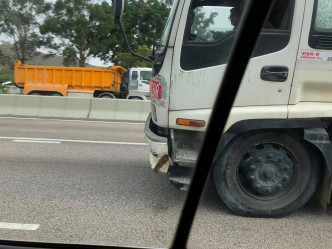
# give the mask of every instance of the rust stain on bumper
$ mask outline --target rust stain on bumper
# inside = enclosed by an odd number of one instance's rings
[[[161,156],[159,160],[157,162],[154,168],[154,171],[158,173],[167,173],[167,172],[169,165],[169,157],[168,155],[165,155]],[[155,154],[152,155],[156,156]]]

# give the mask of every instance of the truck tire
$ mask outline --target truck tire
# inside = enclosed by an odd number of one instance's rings
[[[50,96],[64,96],[62,94],[55,92],[50,94],[52,95]]]
[[[315,191],[319,182],[321,169],[319,165],[314,164],[306,144],[293,136],[283,132],[262,132],[247,134],[234,139],[225,150],[217,154],[213,169],[213,181],[217,191],[222,200],[232,211],[241,216],[258,217],[281,217],[291,213],[300,208],[309,200]]]
[[[116,96],[114,94],[106,92],[107,93],[103,93],[98,96],[98,98],[103,98],[116,99]]]
[[[32,92],[27,95],[36,96],[41,96],[41,94],[37,92]]]

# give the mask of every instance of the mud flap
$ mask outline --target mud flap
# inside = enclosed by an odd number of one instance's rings
[[[323,154],[325,163],[322,178],[319,186],[317,192],[317,196],[320,204],[325,211],[329,203],[330,205],[332,186],[331,176],[332,174],[332,148],[331,143],[329,139],[329,135],[324,128],[313,128],[311,129],[304,129],[305,134],[303,138],[312,144],[319,149],[322,154]]]
[[[328,210],[327,209],[328,204],[330,204],[331,198],[331,188],[332,184],[331,180],[331,176],[329,176],[327,167],[325,165],[323,172],[322,178],[317,190],[316,195],[317,198],[320,204],[324,211]]]
[[[169,167],[168,172],[167,174],[170,182],[175,188],[182,190],[188,190],[193,172],[193,168],[189,167],[179,166],[177,165],[173,165]]]

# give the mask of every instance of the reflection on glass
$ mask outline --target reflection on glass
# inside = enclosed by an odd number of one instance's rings
[[[332,14],[331,10],[332,6],[332,2],[328,0],[318,0],[317,9],[317,14],[315,22],[315,29],[316,31],[320,31],[331,32],[332,30]]]

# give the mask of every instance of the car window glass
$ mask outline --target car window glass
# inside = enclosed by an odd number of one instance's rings
[[[233,43],[243,10],[243,5],[234,3],[231,6],[228,2],[224,3],[215,2],[215,7],[210,2],[205,6],[198,6],[192,5],[188,13],[187,24],[187,32],[184,36],[184,40],[181,53],[181,65],[184,70],[194,70],[199,68],[215,66],[225,64],[229,55],[231,47]],[[263,26],[257,45],[253,53],[253,57],[261,56],[279,51],[283,49],[288,45],[290,38],[290,33],[294,7],[294,1],[282,0],[278,0],[275,5]],[[220,56],[214,56],[217,52]]]
[[[213,41],[218,39],[218,37],[229,32],[233,30],[234,27],[232,26],[229,18],[230,14],[230,7],[223,7],[201,6],[203,7],[198,7],[194,9],[193,13],[194,19],[191,29],[190,36],[189,40],[194,41]]]
[[[43,0],[0,0],[0,4],[12,3],[14,11],[6,13],[0,6],[0,82],[13,81],[19,87],[0,87],[0,239],[9,240],[165,248],[171,245],[183,208],[217,93],[238,33],[238,29],[247,1],[243,0],[130,0],[126,1],[122,21],[132,50],[155,59],[154,64],[139,59],[128,52],[118,22],[113,21],[112,1],[94,0],[44,0],[55,5],[40,10],[36,22],[29,22],[35,6],[43,6]],[[330,201],[332,162],[330,164],[332,128],[330,109],[332,68],[328,61],[316,61],[301,57],[300,39],[309,33],[308,27],[302,27],[305,6],[314,0],[277,0],[275,5],[262,28],[258,42],[220,142],[192,229],[188,249],[254,248],[330,248],[332,244],[331,230],[332,210],[327,205]],[[317,0],[317,32],[331,32],[330,13],[325,10],[332,8],[330,1]],[[18,23],[18,29],[5,28],[4,15],[13,23]],[[17,44],[6,36],[18,32],[29,32],[19,37]],[[28,59],[23,57],[20,65],[14,64],[21,52],[28,51]],[[22,44],[29,37],[28,46],[16,51]],[[39,26],[47,19],[47,26]],[[31,23],[35,26],[30,30],[27,26]],[[235,59],[241,63],[241,55]],[[126,84],[120,82],[126,76]],[[35,40],[42,35],[44,40]],[[154,44],[160,36],[161,42]]]
[[[138,71],[132,71],[132,80],[137,80],[138,76]]]

